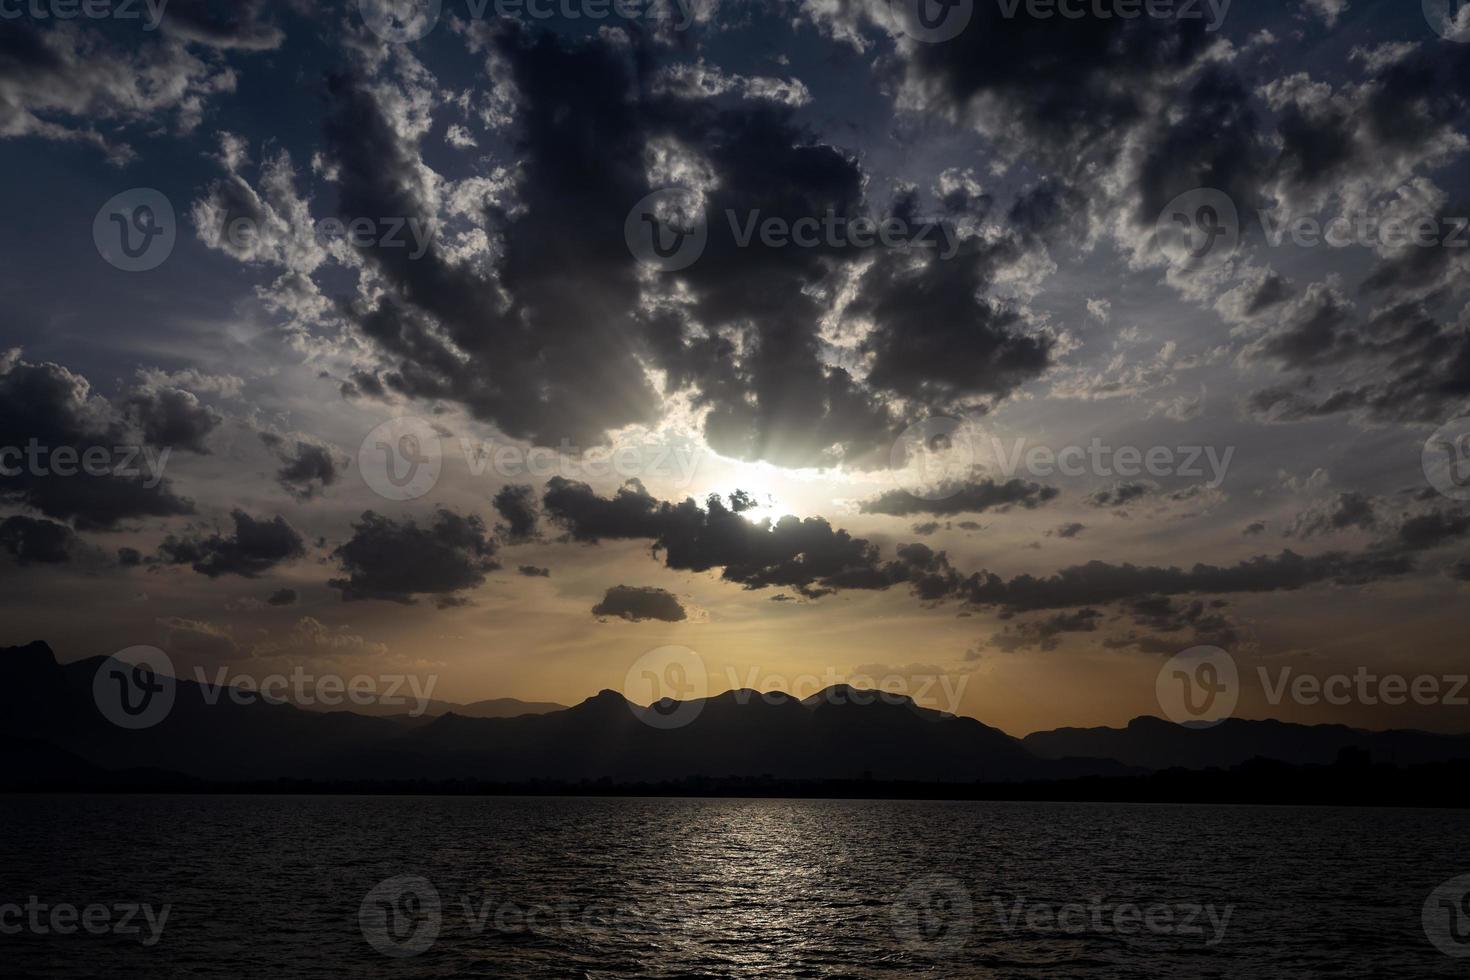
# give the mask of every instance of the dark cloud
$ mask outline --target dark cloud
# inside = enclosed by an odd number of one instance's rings
[[[157,562],[168,565],[190,564],[194,571],[212,578],[232,574],[250,578],[262,574],[282,563],[305,555],[304,541],[300,534],[280,515],[269,520],[255,519],[241,509],[231,511],[234,534],[226,537],[217,531],[207,536],[196,534],[185,536],[169,535],[159,547]]]
[[[543,500],[545,511],[576,540],[590,542],[617,539],[643,539],[652,542],[654,554],[662,553],[668,568],[701,572],[720,567],[724,579],[752,589],[770,586],[790,587],[811,598],[842,589],[883,589],[900,582],[921,582],[934,553],[920,544],[907,546],[896,561],[882,562],[876,545],[831,526],[825,519],[788,517],[752,522],[729,508],[719,496],[711,496],[703,507],[690,498],[677,505],[655,499],[637,481],[631,481],[610,498],[599,497],[588,485],[556,477],[549,481]]]
[[[758,507],[759,503],[753,495],[743,490],[737,489],[728,496],[730,509],[738,514]]]
[[[0,520],[0,548],[9,553],[20,565],[64,563],[71,560],[73,550],[77,544],[76,535],[68,526],[49,521],[16,515]]]
[[[533,488],[528,485],[507,485],[497,492],[493,500],[494,507],[506,523],[497,526],[496,531],[506,543],[519,543],[534,539],[538,534],[539,514]]]
[[[524,577],[550,577],[551,573],[549,568],[542,567],[531,565],[520,565],[517,572]]]
[[[1272,360],[1290,369],[1304,369],[1338,363],[1359,355],[1364,350],[1353,327],[1353,315],[1341,297],[1328,288],[1313,287],[1281,322],[1257,344],[1252,353],[1254,357]]]
[[[1254,317],[1291,299],[1291,292],[1287,282],[1283,277],[1275,273],[1268,273],[1261,278],[1248,298],[1244,308],[1245,316]]]
[[[372,246],[361,251],[393,288],[375,303],[355,311],[362,330],[395,365],[380,377],[386,387],[414,397],[456,400],[509,435],[547,445],[596,446],[606,431],[653,418],[657,400],[640,365],[632,314],[639,295],[635,263],[623,243],[623,221],[631,205],[648,192],[642,163],[646,136],[624,57],[612,48],[590,43],[567,49],[549,33],[531,41],[514,29],[479,23],[473,29],[506,60],[508,89],[525,95],[517,113],[518,217],[496,202],[485,201],[485,214],[504,260],[489,274],[475,262],[457,260],[435,245],[415,260],[403,249]],[[326,124],[326,155],[339,169],[340,215],[432,216],[421,179],[417,147],[395,127],[364,78],[339,75],[330,83],[331,112]]]
[[[661,369],[666,395],[685,394],[704,417],[707,444],[726,456],[789,465],[886,465],[888,449],[901,428],[894,397],[933,403],[999,399],[1049,366],[1052,342],[1017,309],[985,296],[1001,264],[1017,260],[1023,249],[1014,240],[964,239],[956,256],[940,258],[943,249],[871,249],[826,243],[810,248],[741,244],[725,215],[784,221],[915,216],[912,195],[886,202],[866,197],[868,178],[854,154],[826,143],[796,120],[791,107],[766,101],[724,102],[679,98],[648,84],[654,53],[600,38],[577,41],[481,23],[469,28],[472,46],[493,52],[506,73],[502,87],[515,96],[516,185],[500,199],[484,201],[483,218],[495,244],[493,269],[457,260],[436,247],[416,261],[397,250],[365,249],[392,289],[353,313],[361,329],[392,364],[372,381],[354,376],[343,392],[367,391],[372,383],[414,397],[455,400],[513,436],[545,444],[596,445],[609,431],[655,417],[660,397],[644,381],[646,361]],[[330,86],[334,110],[326,128],[329,159],[339,168],[342,214],[423,214],[427,207],[415,146],[395,128],[365,81],[344,75]],[[645,288],[622,233],[630,208],[650,192],[649,147],[680,147],[710,179],[701,183],[709,239],[698,262]],[[872,363],[861,381],[833,359],[821,328],[844,270],[862,269],[850,309],[875,325],[864,343]],[[690,302],[649,306],[644,295],[679,282]]]
[[[1470,533],[1470,512],[1454,512],[1436,511],[1410,517],[1404,520],[1397,531],[1396,542],[1408,551],[1423,551],[1449,544]]]
[[[380,599],[406,604],[415,603],[417,595],[433,595],[440,604],[466,601],[452,594],[483,584],[486,574],[501,567],[493,557],[496,545],[479,516],[462,516],[441,507],[430,525],[421,528],[412,518],[396,521],[367,510],[353,526],[353,536],[332,553],[348,577],[329,580],[329,586],[340,590],[344,601]]]
[[[1190,568],[1142,566],[1095,561],[1065,568],[1044,579],[1025,574],[1007,580],[985,571],[962,580],[956,594],[970,603],[1022,611],[1106,604],[1149,595],[1221,594],[1290,591],[1326,582],[1353,586],[1409,573],[1414,565],[1406,556],[1378,551],[1355,555],[1338,552],[1306,557],[1287,550],[1276,556],[1260,556],[1226,567],[1199,563]]]
[[[267,604],[273,606],[288,606],[296,604],[298,600],[298,594],[296,590],[291,588],[282,588],[271,593],[266,600]]]
[[[1286,367],[1300,369],[1336,363],[1344,372],[1325,391],[1313,374],[1296,383],[1272,386],[1252,393],[1246,401],[1247,410],[1259,420],[1270,422],[1298,422],[1346,412],[1380,423],[1443,423],[1470,404],[1470,330],[1463,325],[1441,325],[1420,302],[1405,302],[1379,310],[1365,320],[1348,322],[1337,315],[1335,303],[1318,307],[1316,327],[1296,319],[1269,335],[1255,351],[1273,351]]]
[[[1095,632],[1104,615],[1098,609],[1084,608],[1076,611],[1058,613],[1054,615],[1008,627],[1000,633],[992,636],[989,642],[1000,649],[1009,652],[1027,649],[1054,650],[1060,645],[1062,634]]]
[[[269,50],[279,47],[285,35],[281,29],[270,21],[266,13],[267,0],[232,0],[228,3],[219,3],[212,0],[170,0],[162,24],[167,33],[178,38],[222,49]]]
[[[1033,509],[1057,497],[1060,492],[1055,488],[1017,479],[1001,483],[988,478],[940,488],[939,492],[945,494],[941,499],[925,499],[902,489],[889,490],[876,498],[860,503],[860,513],[906,516],[918,514],[951,515],[966,513],[979,513],[992,509],[1003,510],[1013,506]]]
[[[1069,522],[1058,527],[1051,531],[1047,532],[1049,536],[1053,536],[1064,539],[1073,539],[1079,536],[1082,532],[1086,530],[1086,525],[1076,522]]]
[[[1087,503],[1098,508],[1120,508],[1159,491],[1158,485],[1150,481],[1121,481],[1111,487],[1098,490],[1087,496]]]
[[[271,432],[260,432],[260,438],[283,464],[276,474],[278,484],[293,497],[302,501],[312,500],[337,481],[346,463],[338,452],[328,446],[300,437],[285,437]]]
[[[668,591],[653,587],[635,587],[620,585],[608,589],[603,600],[591,609],[592,615],[600,617],[615,617],[634,622],[646,620],[657,620],[665,622],[678,622],[686,619],[687,615],[678,598]]]
[[[1220,611],[1226,604],[1223,600],[1178,602],[1166,596],[1151,595],[1125,603],[1125,609],[1132,617],[1135,625],[1147,628],[1152,633],[1142,634],[1132,632],[1121,638],[1112,638],[1104,644],[1112,648],[1135,647],[1150,652],[1176,652],[1190,645],[1209,645],[1228,649],[1239,643],[1238,629],[1227,615]],[[1187,637],[1176,634],[1188,633]]]
[[[0,461],[0,500],[25,505],[50,518],[72,521],[78,528],[108,530],[129,519],[191,514],[193,503],[175,495],[169,482],[161,476],[167,459],[150,449],[144,454],[135,434],[111,405],[93,393],[86,379],[55,363],[29,364],[13,352],[0,356],[0,444],[7,457]],[[14,455],[34,444],[46,453],[39,467]],[[89,450],[107,458],[101,470],[78,466]],[[56,471],[64,461],[57,457],[58,449],[73,454],[68,468],[77,472],[64,476]]]
[[[100,148],[113,163],[124,163],[136,156],[130,145],[115,141],[114,134],[123,127],[140,126],[158,132],[187,132],[199,124],[210,96],[236,87],[234,70],[211,59],[202,59],[184,45],[135,28],[123,33],[127,40],[116,44],[106,31],[67,23],[41,28],[32,19],[7,17],[0,41],[0,139],[25,137],[86,143]],[[132,6],[146,22],[146,4]],[[173,16],[171,7],[165,12],[164,24]]]
[[[154,446],[179,448],[202,454],[209,454],[206,439],[224,419],[217,411],[201,403],[193,393],[178,388],[155,387],[136,390],[126,398],[125,409],[128,417],[142,432],[145,439]]]
[[[1129,129],[1147,113],[1147,100],[1224,39],[1209,35],[1202,20],[1151,18],[1055,18],[1042,25],[1027,17],[1006,17],[1000,4],[978,3],[964,33],[946,44],[913,44],[906,69],[912,83],[926,98],[929,108],[980,123],[994,133],[1027,137],[1028,149],[1064,169],[1110,159]]]
[[[1247,525],[1242,531],[1242,536],[1252,536],[1262,534],[1267,530],[1268,526],[1267,522],[1261,521],[1255,521]]]
[[[1357,491],[1341,492],[1330,502],[1317,505],[1299,515],[1285,533],[1289,537],[1294,536],[1305,538],[1352,529],[1368,530],[1374,528],[1378,522],[1375,500],[1370,496]]]
[[[863,278],[860,292],[848,309],[850,314],[871,317],[875,325],[862,342],[862,351],[873,359],[867,380],[873,387],[941,410],[966,405],[984,397],[1001,398],[1022,384],[1039,376],[1051,363],[1052,340],[1032,329],[1021,312],[984,297],[1000,264],[1020,259],[1021,248],[1008,238],[999,243],[981,243],[977,237],[963,240],[957,254],[945,258],[937,248],[916,259],[898,250],[884,250]]]

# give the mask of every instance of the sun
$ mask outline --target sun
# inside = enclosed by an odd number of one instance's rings
[[[774,520],[791,511],[783,501],[783,476],[771,465],[759,462],[743,462],[733,468],[727,484],[726,497],[738,490],[745,496],[747,504],[741,511],[742,516],[754,523],[758,523],[768,518]]]

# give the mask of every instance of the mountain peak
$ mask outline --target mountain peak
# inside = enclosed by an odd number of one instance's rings
[[[803,700],[802,704],[811,707],[823,705],[854,705],[863,706],[875,704],[885,704],[903,706],[914,706],[913,700],[906,695],[871,688],[858,688],[848,684],[836,684]]]
[[[39,659],[44,658],[54,662],[55,658],[54,653],[47,642],[41,640],[37,640],[26,644],[4,648],[0,648],[0,658],[11,660],[18,657]]]
[[[611,689],[603,689],[596,694],[584,700],[576,707],[619,706],[625,706],[631,703],[623,694]]]

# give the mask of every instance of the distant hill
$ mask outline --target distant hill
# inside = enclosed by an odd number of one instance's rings
[[[1021,742],[1036,755],[1046,758],[1085,756],[1113,759],[1124,764],[1146,769],[1232,767],[1256,758],[1268,758],[1295,765],[1322,765],[1336,762],[1345,749],[1361,753],[1370,762],[1412,766],[1470,757],[1470,736],[1435,734],[1412,730],[1369,731],[1338,725],[1304,725],[1272,720],[1230,719],[1211,728],[1193,728],[1148,716],[1133,719],[1125,728],[1065,728],[1028,735]]]

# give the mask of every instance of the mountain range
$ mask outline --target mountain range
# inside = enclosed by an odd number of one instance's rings
[[[802,701],[778,692],[731,691],[699,701],[636,705],[610,689],[571,707],[500,699],[463,706],[440,702],[424,716],[312,710],[254,699],[245,704],[190,680],[177,680],[172,708],[156,725],[136,730],[121,728],[104,717],[93,697],[93,682],[105,657],[59,664],[48,645],[37,643],[0,650],[0,667],[8,681],[0,690],[0,731],[7,746],[0,776],[9,785],[95,777],[100,773],[168,773],[219,783],[279,780],[354,781],[468,781],[487,784],[604,782],[642,784],[703,778],[719,779],[904,781],[937,784],[1013,783],[1137,775],[1164,768],[1230,767],[1261,757],[1298,765],[1335,763],[1351,752],[1363,760],[1413,765],[1470,757],[1470,738],[1411,731],[1371,732],[1338,726],[1233,719],[1210,729],[1192,729],[1145,716],[1123,728],[1061,729],[1019,739],[978,721],[919,707],[906,697],[835,687]]]

